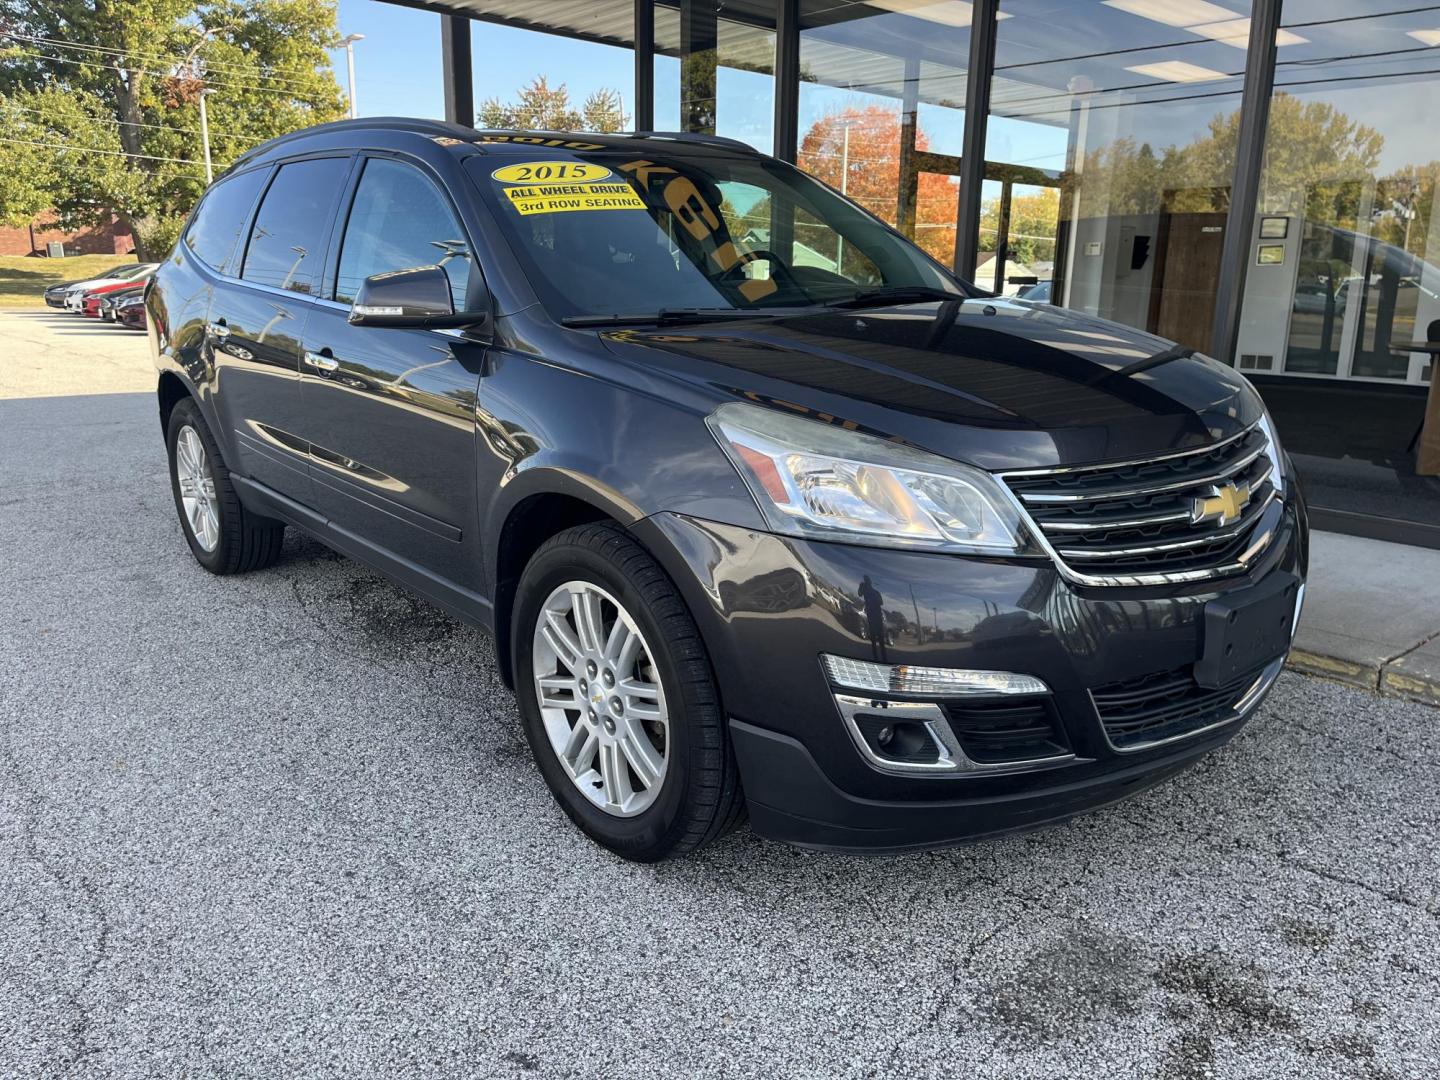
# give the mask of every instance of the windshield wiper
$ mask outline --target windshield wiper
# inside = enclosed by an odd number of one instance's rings
[[[828,306],[835,308],[851,308],[937,301],[959,302],[970,298],[964,294],[929,286],[894,286],[896,287],[864,289],[845,299],[829,302]]]
[[[645,313],[581,315],[565,317],[560,320],[563,326],[578,328],[635,325],[673,325],[732,320],[747,320],[778,314],[794,314],[793,310],[714,308],[663,308],[655,312]]]

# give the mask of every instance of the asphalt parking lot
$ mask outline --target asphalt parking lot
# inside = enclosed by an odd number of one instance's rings
[[[963,849],[874,860],[806,854],[739,832],[697,858],[656,866],[628,865],[587,842],[554,805],[535,771],[486,639],[315,543],[292,535],[279,566],[244,578],[212,579],[193,563],[174,518],[143,338],[57,314],[0,314],[0,1077],[438,1075],[521,1077],[1432,1077],[1440,1073],[1440,799],[1436,710],[1288,674],[1245,733],[1193,771],[1128,803],[1049,831]]]

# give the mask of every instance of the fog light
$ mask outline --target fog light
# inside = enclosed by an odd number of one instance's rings
[[[905,665],[890,665],[822,654],[822,661],[830,681],[839,687],[881,693],[921,693],[954,696],[1044,694],[1049,690],[1042,680],[1030,675],[1007,672]]]

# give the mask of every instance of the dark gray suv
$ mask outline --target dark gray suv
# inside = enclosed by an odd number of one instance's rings
[[[1294,475],[1258,396],[1236,370],[1153,336],[1048,304],[983,296],[870,214],[791,166],[717,137],[480,131],[419,120],[358,120],[318,127],[252,149],[209,189],[146,296],[176,506],[193,556],[216,575],[261,568],[278,558],[284,528],[297,527],[492,634],[539,769],[560,804],[587,834],[629,859],[651,860],[701,847],[748,814],[756,832],[804,846],[874,852],[944,844],[1051,822],[1146,789],[1234,736],[1279,674],[1303,596],[1308,528]]]

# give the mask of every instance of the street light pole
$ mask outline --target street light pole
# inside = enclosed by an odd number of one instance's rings
[[[358,118],[356,97],[354,59],[353,48],[354,43],[364,39],[364,34],[352,33],[344,38],[341,43],[345,48],[347,56],[347,65],[350,109],[349,114],[351,119]]]
[[[213,180],[213,172],[208,127],[208,121],[206,105],[206,97],[214,91],[206,87],[200,91],[198,98],[201,138],[202,138],[203,156],[207,187]]]

